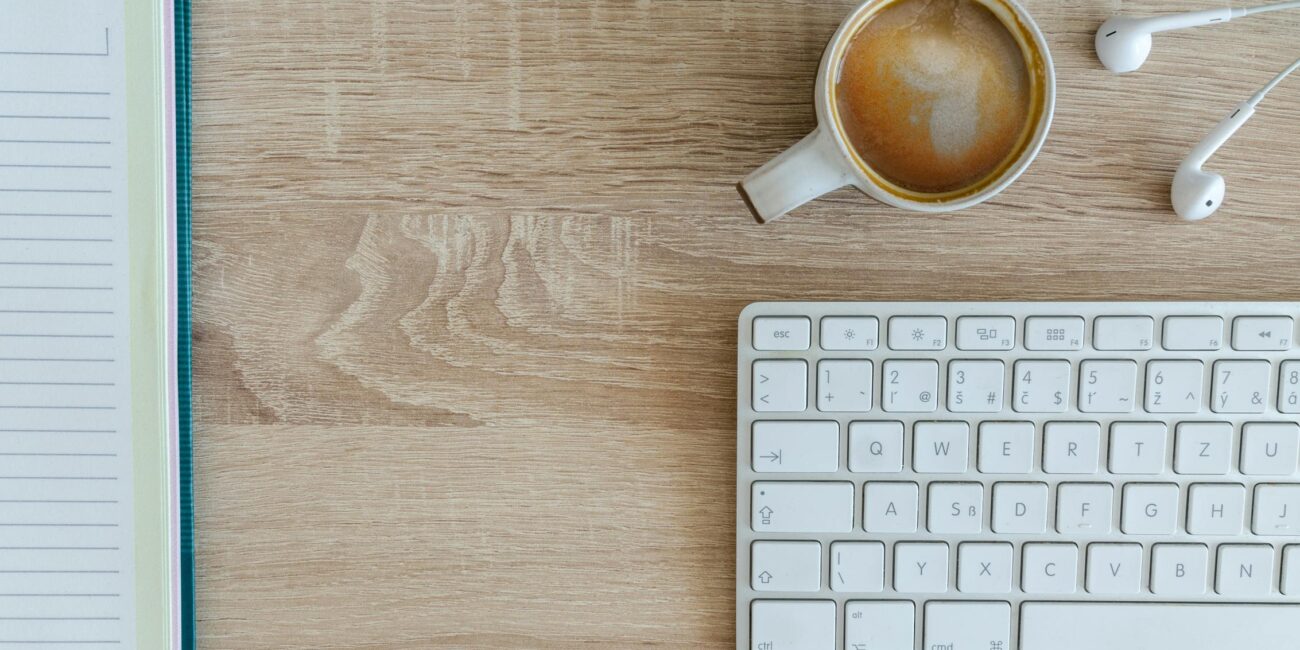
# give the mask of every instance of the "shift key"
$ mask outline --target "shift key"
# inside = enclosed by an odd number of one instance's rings
[[[854,508],[854,484],[847,482],[783,482],[761,481],[753,483],[751,499],[751,527],[757,533],[800,533],[851,532],[853,528]]]

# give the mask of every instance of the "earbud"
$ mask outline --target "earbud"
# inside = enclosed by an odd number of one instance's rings
[[[1094,40],[1098,57],[1106,68],[1117,73],[1127,73],[1139,69],[1147,59],[1152,49],[1152,33],[1226,22],[1246,14],[1246,10],[1226,8],[1188,13],[1139,18],[1133,17],[1114,17],[1106,21],[1099,29]]]
[[[1255,106],[1251,100],[1238,105],[1234,112],[1217,125],[1205,139],[1199,143],[1179,166],[1175,174],[1171,190],[1171,202],[1177,214],[1186,221],[1198,221],[1214,215],[1226,197],[1226,183],[1222,175],[1206,172],[1202,168],[1213,154],[1255,114]]]

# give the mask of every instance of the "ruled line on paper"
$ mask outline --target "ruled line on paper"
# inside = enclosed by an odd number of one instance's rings
[[[44,261],[38,262],[16,261],[0,261],[0,266],[40,266],[63,267],[109,267],[113,266],[113,262],[50,262]]]
[[[0,119],[35,119],[58,120],[89,120],[106,121],[112,118],[109,116],[83,116],[61,115],[45,115],[23,114],[0,114]]]
[[[89,238],[67,237],[24,237],[0,236],[0,241],[50,242],[98,243],[110,243],[115,240],[111,238]]]
[[[95,165],[73,164],[0,164],[0,168],[44,169],[100,169],[104,170],[111,169],[111,165]]]
[[[0,143],[11,144],[61,144],[84,145],[111,145],[112,141],[88,140],[53,140],[9,139],[0,139]]]
[[[106,96],[111,96],[111,91],[82,91],[60,90],[0,89],[0,94],[35,95],[52,95],[56,96],[63,95]]]
[[[103,51],[78,52],[60,51],[38,51],[34,50],[26,51],[17,50],[9,51],[0,51],[0,55],[37,56],[60,56],[83,57],[106,57],[110,56],[110,29],[106,27],[104,31]]]
[[[84,194],[110,194],[114,191],[110,189],[90,189],[68,188],[0,188],[0,192],[11,193],[61,193]]]
[[[114,215],[108,214],[61,213],[0,213],[0,217],[22,217],[41,218],[45,217],[58,218],[85,218],[108,219]]]

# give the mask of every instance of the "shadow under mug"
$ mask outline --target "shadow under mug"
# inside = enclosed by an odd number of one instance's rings
[[[1014,0],[977,0],[999,19],[1015,39],[1025,59],[1030,76],[1032,105],[1030,115],[1034,127],[1004,164],[983,179],[967,187],[943,193],[928,194],[912,191],[893,183],[875,171],[856,152],[846,136],[835,101],[835,81],[853,37],[877,12],[899,0],[866,0],[848,16],[831,39],[821,60],[815,90],[815,104],[819,127],[808,136],[745,178],[740,185],[741,192],[759,222],[770,222],[827,193],[851,185],[880,202],[903,209],[929,213],[954,211],[977,205],[997,195],[1018,178],[1035,159],[1047,137],[1054,114],[1056,98],[1055,71],[1046,39],[1028,12]]]

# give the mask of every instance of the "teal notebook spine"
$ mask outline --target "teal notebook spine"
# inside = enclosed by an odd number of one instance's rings
[[[190,0],[174,0],[174,20],[176,128],[177,289],[178,345],[177,364],[179,415],[179,460],[181,619],[181,650],[194,650],[197,646],[196,635],[193,488],[191,381],[191,181],[190,150],[191,135],[190,22]]]

